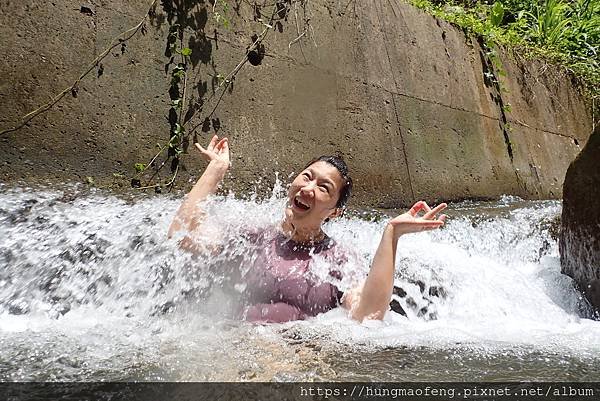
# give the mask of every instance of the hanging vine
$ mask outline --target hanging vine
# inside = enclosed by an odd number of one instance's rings
[[[0,136],[12,132],[16,131],[26,126],[31,120],[49,110],[63,99],[65,95],[71,93],[73,97],[77,97],[79,83],[88,75],[98,67],[102,69],[101,61],[115,48],[120,46],[121,48],[140,31],[144,36],[147,31],[146,23],[149,17],[154,15],[156,6],[158,0],[152,0],[146,13],[138,24],[116,36],[110,43],[110,45],[103,51],[91,62],[86,70],[76,79],[72,85],[66,88],[58,94],[51,98],[51,100],[45,104],[21,117],[20,122],[13,127],[0,131]]]
[[[140,189],[154,188],[158,193],[164,188],[172,189],[181,168],[181,157],[187,150],[191,139],[196,143],[198,127],[207,132],[211,123],[216,131],[220,128],[219,119],[212,119],[226,91],[231,89],[236,76],[247,62],[256,65],[260,64],[265,54],[265,39],[271,30],[283,31],[283,25],[293,9],[296,29],[298,36],[289,43],[288,47],[311,35],[309,0],[265,0],[261,1],[236,0],[233,8],[238,13],[241,1],[252,8],[254,19],[262,28],[261,32],[251,37],[252,42],[246,49],[240,60],[230,72],[224,75],[214,71],[213,80],[214,86],[211,95],[206,99],[201,98],[196,102],[188,93],[190,65],[198,61],[208,62],[205,55],[195,54],[191,46],[183,45],[187,30],[191,29],[200,31],[199,44],[210,46],[209,40],[217,41],[219,34],[218,29],[214,29],[214,37],[208,37],[189,15],[192,9],[203,7],[203,12],[208,15],[208,11],[204,0],[161,0],[160,3],[169,25],[165,55],[168,60],[165,66],[165,72],[170,75],[169,95],[170,99],[168,118],[170,126],[168,138],[163,144],[157,143],[157,151],[147,163],[134,163],[135,173],[130,186]],[[134,26],[120,34],[112,40],[107,48],[98,55],[71,85],[53,97],[45,104],[23,116],[16,125],[0,132],[0,136],[23,128],[33,119],[51,109],[69,93],[76,99],[80,82],[96,69],[103,69],[101,62],[114,49],[120,46],[123,52],[127,42],[140,32],[144,36],[147,32],[147,22],[160,19],[157,12],[158,0],[152,0],[142,19]],[[209,0],[211,18],[219,28],[230,29],[230,4],[225,0]],[[167,178],[161,178],[161,171],[168,165],[171,171]],[[210,112],[202,114],[206,105],[210,105]],[[303,9],[303,18],[299,18],[298,7]],[[123,179],[123,174],[113,174]],[[263,9],[271,9],[265,14]]]
[[[265,54],[265,39],[270,31],[275,30],[283,31],[283,22],[287,20],[293,6],[295,15],[298,37],[291,41],[288,47],[302,39],[311,30],[307,7],[309,0],[279,0],[267,5],[247,2],[254,10],[254,21],[261,24],[263,31],[252,36],[252,41],[234,68],[225,75],[215,72],[216,86],[208,99],[193,104],[187,99],[188,71],[193,49],[183,46],[186,27],[185,25],[187,9],[175,6],[172,2],[163,0],[163,7],[168,15],[169,20],[176,21],[170,27],[167,46],[167,57],[177,53],[181,60],[171,70],[171,83],[169,91],[171,106],[169,111],[170,133],[168,141],[162,145],[157,145],[158,150],[148,163],[135,163],[136,175],[131,181],[131,186],[140,189],[153,189],[157,192],[161,192],[163,188],[172,189],[181,167],[181,158],[188,148],[190,141],[197,142],[197,130],[202,127],[203,131],[207,131],[212,123],[215,130],[219,129],[220,123],[219,119],[211,120],[220,104],[224,94],[233,84],[237,75],[247,62],[258,66]],[[217,25],[225,29],[230,29],[229,4],[223,0],[214,0],[211,9],[212,16]],[[161,179],[161,172],[166,166],[170,166],[170,173],[168,179]],[[298,20],[298,4],[302,7],[305,15],[301,24]],[[212,106],[206,114],[202,113],[206,105]],[[167,70],[173,63],[173,57],[167,64]],[[262,9],[270,7],[270,12],[265,14]],[[219,34],[215,29],[215,40]],[[200,117],[195,116],[199,113]]]

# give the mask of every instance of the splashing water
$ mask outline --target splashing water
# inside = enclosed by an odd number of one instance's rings
[[[56,190],[0,186],[0,354],[0,380],[514,380],[591,380],[600,374],[600,322],[590,320],[591,311],[568,277],[561,275],[556,239],[552,235],[553,222],[560,212],[560,202],[526,202],[509,196],[495,203],[463,203],[450,206],[450,220],[442,230],[405,236],[399,241],[395,301],[407,315],[389,312],[383,322],[354,323],[340,308],[306,321],[275,325],[252,325],[230,318],[236,297],[220,287],[230,268],[245,258],[250,249],[237,233],[250,228],[271,226],[279,221],[285,202],[279,185],[268,200],[216,197],[208,201],[206,227],[220,228],[225,246],[219,255],[194,259],[177,248],[176,240],[166,240],[166,232],[181,199],[164,197],[121,199],[100,191],[92,191],[73,186]],[[343,267],[347,277],[364,277],[383,230],[386,212],[375,213],[376,219],[363,219],[359,210],[352,216],[328,223],[325,230],[341,245],[359,254],[358,262]],[[340,285],[344,290],[353,285],[348,280]]]

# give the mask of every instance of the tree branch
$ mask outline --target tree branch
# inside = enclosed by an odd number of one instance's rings
[[[111,41],[111,45],[102,52],[97,58],[92,61],[87,70],[78,77],[72,85],[66,88],[56,96],[52,97],[50,101],[42,106],[32,111],[21,118],[21,122],[14,127],[1,131],[0,136],[12,132],[19,130],[36,117],[41,114],[49,110],[63,98],[67,94],[75,89],[83,78],[87,76],[98,64],[101,61],[109,54],[111,50],[132,38],[143,26],[158,0],[152,0],[147,12],[139,23],[133,27],[121,33]]]

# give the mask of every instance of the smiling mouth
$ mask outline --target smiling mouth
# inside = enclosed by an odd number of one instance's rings
[[[296,196],[293,200],[293,205],[297,208],[301,210],[309,210],[311,206],[303,202],[297,197]]]

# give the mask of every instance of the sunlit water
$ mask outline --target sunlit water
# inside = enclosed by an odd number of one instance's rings
[[[307,321],[255,326],[226,316],[232,302],[229,292],[219,290],[223,278],[218,269],[249,252],[237,233],[252,227],[265,227],[279,222],[284,203],[277,187],[272,198],[263,201],[218,197],[208,202],[208,227],[222,227],[225,249],[217,255],[194,260],[177,248],[175,240],[167,241],[166,232],[181,199],[173,196],[118,198],[107,193],[74,186],[57,189],[0,187],[0,380],[232,380],[596,380],[600,374],[600,322],[589,319],[590,311],[568,277],[561,275],[556,239],[552,235],[552,222],[560,213],[560,202],[527,202],[508,197],[493,203],[463,203],[450,206],[448,224],[440,231],[408,235],[400,239],[396,283],[406,293],[395,297],[407,316],[389,312],[384,322],[355,323],[340,308]],[[384,213],[355,213],[326,225],[326,231],[342,245],[355,251],[364,261],[343,267],[348,278],[365,275],[385,223]]]

